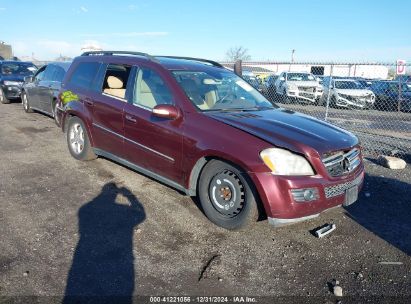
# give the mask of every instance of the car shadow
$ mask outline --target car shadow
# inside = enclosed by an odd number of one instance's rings
[[[63,303],[132,303],[132,297],[134,290],[135,282],[133,246],[133,236],[135,227],[145,221],[145,213],[144,208],[134,195],[127,188],[119,187],[114,183],[107,183],[102,189],[100,194],[82,206],[78,212],[79,238],[75,251],[71,268],[68,275],[66,288]],[[117,195],[122,194],[121,200]]]
[[[407,254],[411,256],[411,206],[410,202],[411,192],[411,184],[394,179],[366,174],[365,183],[358,202],[345,208],[348,216],[370,231]]]

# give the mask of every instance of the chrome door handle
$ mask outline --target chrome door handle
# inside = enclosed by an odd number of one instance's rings
[[[128,115],[125,115],[125,119],[131,122],[136,123],[137,121],[137,119],[132,116]]]

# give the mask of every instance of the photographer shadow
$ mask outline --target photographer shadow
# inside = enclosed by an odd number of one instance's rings
[[[63,303],[132,303],[132,298],[135,282],[133,246],[133,235],[135,227],[145,221],[145,212],[143,207],[136,198],[127,188],[119,187],[113,183],[108,183],[102,189],[101,193],[91,201],[82,206],[79,210],[78,214],[80,238],[75,251],[71,268],[69,272]],[[127,205],[118,201],[119,193],[126,198]]]

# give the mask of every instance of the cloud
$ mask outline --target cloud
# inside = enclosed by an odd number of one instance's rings
[[[166,36],[170,34],[167,32],[118,32],[116,33],[96,34],[86,34],[80,35],[83,37],[153,37]]]
[[[129,6],[128,4],[128,9],[132,11],[133,10],[135,10],[139,7],[137,5],[131,4]]]
[[[7,9],[3,7],[0,7],[0,11],[3,11]]]
[[[87,13],[88,11],[88,9],[86,7],[82,6],[81,5],[80,9],[82,12]]]

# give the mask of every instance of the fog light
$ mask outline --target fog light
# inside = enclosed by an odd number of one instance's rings
[[[319,197],[317,188],[305,188],[303,189],[292,189],[291,191],[294,201],[299,202],[303,202],[317,200]]]

